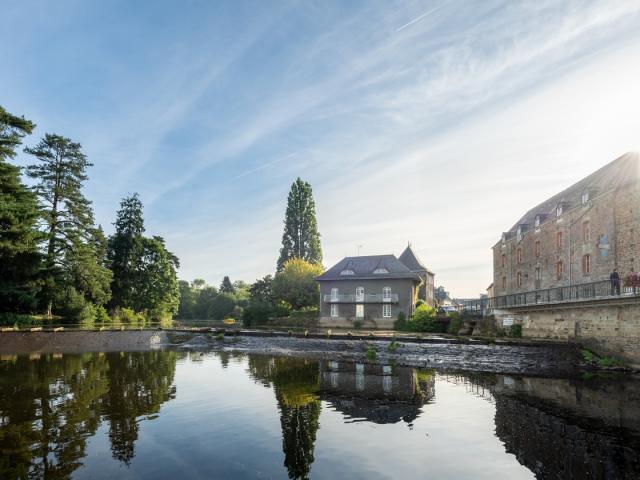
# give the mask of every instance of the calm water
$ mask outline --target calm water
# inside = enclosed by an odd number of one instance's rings
[[[526,479],[531,478],[640,478],[640,383],[629,379],[597,379],[569,380],[474,374],[454,375],[394,366],[376,366],[262,356],[160,351],[143,353],[9,356],[0,358],[0,478],[204,478],[328,478]]]

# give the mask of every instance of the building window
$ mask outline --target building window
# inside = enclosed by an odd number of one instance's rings
[[[503,254],[501,256],[501,267],[504,268],[506,267],[506,256],[507,255]]]
[[[582,193],[582,205],[587,205],[589,201],[589,192],[590,191],[586,190]]]
[[[506,244],[506,235],[507,234],[503,233],[501,239],[501,243],[503,248]]]
[[[360,319],[364,318],[364,305],[360,304],[357,304],[356,307],[356,318]]]
[[[356,302],[364,302],[364,288],[362,287],[357,287],[356,290]]]
[[[563,234],[562,232],[557,232],[557,242],[556,240],[558,250],[561,251],[564,249]]]
[[[556,265],[556,276],[558,281],[562,280],[563,278],[563,263],[562,261],[558,261]]]
[[[587,243],[590,242],[590,222],[588,221],[584,221],[582,225],[582,232],[583,242]]]
[[[520,264],[522,263],[522,248],[518,248],[516,252],[517,256],[517,263]]]
[[[523,273],[519,272],[517,274],[517,287],[520,288],[522,287],[522,274]]]
[[[518,226],[517,229],[517,234],[516,232],[517,240],[518,242],[522,240],[523,235],[523,231],[522,226]]]
[[[335,317],[334,318],[339,316],[339,306],[336,304],[332,304],[331,307],[331,317]]]
[[[557,205],[556,210],[556,217],[561,217],[563,213],[563,206],[561,203]]]
[[[535,270],[535,280],[539,282],[541,279],[541,272],[540,267],[536,267]]]
[[[391,301],[391,288],[389,287],[384,287],[383,290],[383,301],[387,301],[387,302]]]
[[[354,275],[356,273],[352,270],[350,269],[346,269],[342,271],[341,271],[340,275],[346,276],[350,275]]]
[[[387,269],[385,268],[378,268],[374,270],[373,274],[387,274],[389,273]]]
[[[331,301],[334,302],[339,300],[339,292],[338,288],[332,288],[331,291]]]
[[[502,289],[505,290],[506,290],[506,276],[503,276],[502,279]]]
[[[587,254],[582,257],[582,270],[584,275],[589,275],[590,273],[590,256],[591,255]]]
[[[383,305],[383,318],[391,318],[391,305],[387,304]]]
[[[541,253],[540,246],[540,241],[536,241],[534,244],[534,254],[536,258],[540,257],[540,251]]]
[[[541,220],[540,222],[540,217],[538,214],[535,218],[534,224],[535,228],[539,228],[540,226]]]

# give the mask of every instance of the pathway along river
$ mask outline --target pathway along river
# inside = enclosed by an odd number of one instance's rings
[[[443,479],[640,479],[640,381],[628,377],[571,379],[485,373],[455,373],[399,366],[214,351],[170,350],[120,353],[2,355],[0,362],[0,478],[236,479],[243,478],[409,479],[416,478]]]

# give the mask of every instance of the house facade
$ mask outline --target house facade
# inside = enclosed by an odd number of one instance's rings
[[[607,280],[611,272],[616,268],[621,278],[640,269],[640,153],[627,153],[563,191],[557,194],[530,210],[512,226],[493,247],[493,295],[498,296],[521,292]]]
[[[419,298],[433,306],[433,292],[434,274],[425,268],[408,246],[401,256],[409,265],[392,255],[346,257],[316,279],[320,286],[319,313],[320,325],[327,326],[353,327],[358,322],[366,328],[391,328],[401,311],[408,317],[412,314]]]

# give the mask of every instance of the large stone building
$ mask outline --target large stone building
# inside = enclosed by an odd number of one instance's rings
[[[421,299],[430,305],[434,306],[434,274],[421,263],[409,245],[399,258],[392,255],[346,257],[316,279],[320,285],[320,324],[324,326],[334,326],[353,327],[355,321],[360,321],[363,326],[370,328],[391,328],[400,311],[409,316],[413,313],[417,300]]]
[[[640,153],[627,153],[585,178],[528,211],[493,247],[494,295],[499,296],[513,293],[593,282],[608,279],[611,272],[616,268],[622,278],[640,269]]]

